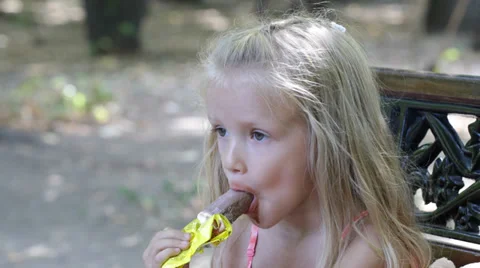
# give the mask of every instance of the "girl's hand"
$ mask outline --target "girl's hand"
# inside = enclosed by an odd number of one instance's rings
[[[188,248],[190,243],[190,234],[177,230],[165,228],[164,230],[159,232],[155,234],[148,246],[145,250],[143,254],[143,259],[145,268],[159,268],[167,260],[171,257],[179,254],[183,250]]]

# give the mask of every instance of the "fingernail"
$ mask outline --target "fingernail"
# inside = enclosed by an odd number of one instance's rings
[[[189,245],[189,242],[184,241],[183,243],[182,241],[182,247],[185,247]]]
[[[190,239],[190,235],[191,234],[187,233],[184,235],[185,239]]]

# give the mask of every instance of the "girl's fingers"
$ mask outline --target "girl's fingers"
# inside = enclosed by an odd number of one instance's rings
[[[147,249],[151,249],[148,255],[154,255],[158,253],[158,252],[167,248],[171,248],[176,247],[185,248],[181,245],[189,244],[190,238],[190,234],[185,233],[177,230],[169,230],[168,232],[164,231],[157,233],[151,241]]]
[[[152,267],[159,268],[158,261],[155,261],[156,256],[160,254],[159,258],[162,258],[162,256],[168,256],[163,259],[162,263],[171,256],[178,254],[175,249],[179,249],[180,251],[189,247],[190,241],[190,234],[177,230],[165,228],[164,230],[157,233],[154,236],[147,247],[143,255],[144,265],[148,268]]]
[[[159,267],[169,258],[178,255],[181,251],[181,249],[179,248],[168,248],[166,249],[161,251],[157,254],[154,257],[153,263],[153,267]]]
[[[172,253],[172,249],[173,250],[179,249],[180,251],[188,248],[190,243],[189,241],[174,239],[160,239],[162,240],[152,241],[153,242],[147,249],[144,254],[144,261],[148,267],[148,263],[157,262],[159,261],[151,260],[156,256],[157,256],[163,252]],[[159,258],[164,255],[166,254],[162,254]]]
[[[189,242],[187,241],[175,239],[161,239],[163,240],[156,241],[153,245],[154,254],[156,254],[161,251],[170,248],[177,248],[184,249],[188,247],[189,246]]]
[[[166,227],[166,230],[156,233],[152,240],[152,241],[161,239],[170,238],[174,238],[182,240],[187,240],[187,242],[190,238],[190,234],[184,232],[179,230],[171,229],[167,229]]]

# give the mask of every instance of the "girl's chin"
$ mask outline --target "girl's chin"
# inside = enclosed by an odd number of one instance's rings
[[[258,226],[259,222],[260,222],[258,218],[258,215],[255,213],[256,214],[252,213],[248,213],[247,215],[252,222],[256,225]]]
[[[268,219],[265,219],[261,217],[257,214],[251,215],[253,214],[249,214],[248,216],[252,223],[253,224],[262,229],[267,229],[271,228],[274,224]]]
[[[250,220],[253,224],[259,226],[259,228],[262,224],[262,220],[261,222],[260,216],[257,209],[257,211],[253,211],[246,214]]]
[[[252,224],[253,224],[260,228],[261,229],[268,229],[274,226],[274,225],[270,224],[272,223],[268,223],[261,221],[257,221],[253,219],[252,220]]]

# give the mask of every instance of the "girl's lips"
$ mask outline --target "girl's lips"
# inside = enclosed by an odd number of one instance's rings
[[[257,208],[258,204],[258,201],[255,195],[254,196],[253,200],[247,212],[245,213],[247,214],[251,214],[255,212]]]
[[[254,213],[257,209],[258,205],[258,201],[256,196],[250,188],[246,187],[240,187],[236,185],[231,185],[230,189],[237,191],[241,191],[249,193],[253,195],[253,199],[248,210],[247,210],[246,214],[250,214]]]

